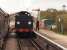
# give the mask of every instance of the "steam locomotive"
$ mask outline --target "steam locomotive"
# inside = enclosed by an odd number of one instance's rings
[[[15,17],[15,27],[17,36],[23,38],[32,38],[36,37],[35,33],[33,31],[33,16],[31,16],[31,14],[29,12],[25,11],[21,11],[20,13],[19,11]]]

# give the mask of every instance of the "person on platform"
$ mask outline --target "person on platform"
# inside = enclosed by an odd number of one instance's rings
[[[38,32],[39,28],[39,21],[37,19],[36,25],[36,29]]]

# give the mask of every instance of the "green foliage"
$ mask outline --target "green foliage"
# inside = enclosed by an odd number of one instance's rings
[[[45,16],[40,16],[40,19],[45,19]]]

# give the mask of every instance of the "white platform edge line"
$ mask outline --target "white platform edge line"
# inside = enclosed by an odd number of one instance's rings
[[[61,49],[66,50],[67,50],[67,48],[64,47],[59,44],[48,38],[42,35],[35,31],[34,31],[36,34],[44,38],[54,44],[61,48]]]

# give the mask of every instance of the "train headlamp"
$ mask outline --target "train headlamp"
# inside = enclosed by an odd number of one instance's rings
[[[18,22],[17,20],[17,24],[20,24],[19,20]]]
[[[28,24],[31,24],[33,22],[29,21]]]

